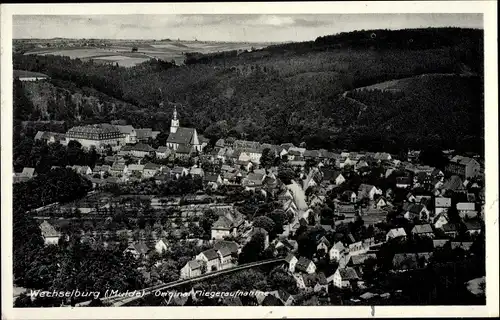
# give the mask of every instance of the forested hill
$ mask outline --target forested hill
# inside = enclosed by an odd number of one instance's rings
[[[314,41],[271,46],[265,49],[242,53],[231,52],[187,57],[185,66],[180,67],[153,61],[131,68],[98,65],[62,57],[14,55],[14,68],[46,73],[53,78],[52,85],[57,88],[63,86],[64,90],[38,90],[39,84],[23,84],[23,90],[30,93],[30,100],[36,102],[40,97],[32,94],[49,95],[42,100],[51,102],[50,92],[60,92],[58,108],[46,107],[34,117],[68,121],[71,125],[79,121],[112,120],[118,115],[135,126],[146,126],[161,130],[168,130],[172,106],[169,102],[176,103],[183,126],[193,126],[211,138],[230,135],[274,143],[290,142],[299,143],[304,141],[309,148],[383,149],[392,152],[404,147],[419,148],[428,143],[444,147],[480,151],[483,143],[481,122],[483,109],[482,93],[483,89],[483,30],[441,28],[390,31],[386,30],[359,31],[318,38]],[[393,96],[386,94],[377,97],[359,94],[343,97],[344,92],[386,81],[436,73],[444,74],[469,75],[467,81],[445,78],[419,82],[417,95],[410,87]],[[59,113],[47,114],[47,110],[58,110],[73,103],[71,96],[85,88],[85,92],[98,91],[100,96],[95,103],[107,104],[98,100],[114,101],[112,109],[88,106],[77,114]],[[430,121],[430,116],[415,119],[415,114],[430,115],[438,111],[441,122]],[[438,92],[439,107],[432,103],[433,95]],[[23,114],[31,118],[35,110]],[[384,125],[385,131],[380,131],[379,125]],[[449,81],[456,82],[457,86],[451,86]],[[363,104],[368,105],[369,110],[364,110]],[[87,104],[92,103],[93,99],[87,99]]]

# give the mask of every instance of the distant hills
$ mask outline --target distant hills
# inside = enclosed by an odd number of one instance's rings
[[[445,28],[402,30],[366,30],[321,37],[313,41],[273,45],[246,52],[232,50],[216,53],[202,53],[186,57],[186,66],[179,67],[152,61],[127,69],[110,66],[95,65],[80,61],[48,56],[14,56],[14,68],[46,73],[51,76],[53,85],[69,92],[90,88],[103,95],[121,102],[105,114],[99,113],[99,108],[89,105],[87,111],[79,113],[81,120],[69,114],[55,114],[71,123],[85,120],[123,118],[133,125],[168,130],[172,107],[167,104],[160,108],[160,102],[167,100],[179,104],[178,110],[182,125],[196,127],[210,138],[232,135],[254,140],[278,143],[291,141],[297,144],[304,141],[309,148],[341,148],[395,151],[405,148],[419,148],[429,144],[450,148],[482,152],[483,143],[483,31],[475,29]],[[423,74],[446,74],[442,76],[408,80],[399,92],[377,91],[373,88],[361,92],[354,89],[373,85],[388,81],[414,77]],[[29,92],[46,92],[40,89]],[[71,104],[67,98],[64,103]]]

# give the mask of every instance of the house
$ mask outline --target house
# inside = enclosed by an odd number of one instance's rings
[[[339,267],[336,271],[333,276],[333,285],[338,288],[347,288],[352,287],[354,283],[357,283],[360,279],[360,278],[354,268],[350,267],[342,268]]]
[[[290,191],[289,189],[285,189],[280,193],[278,195],[278,200],[280,201],[284,201],[293,200],[293,196]]]
[[[193,152],[193,147],[185,144],[182,144],[178,146],[178,147],[175,151],[175,157],[178,158],[183,158],[185,159],[190,157]]]
[[[130,164],[128,167],[128,174],[133,175],[135,175],[139,177],[143,177],[142,176],[144,169],[144,165],[134,164]]]
[[[293,240],[283,239],[279,240],[278,239],[274,245],[274,247],[275,249],[284,248],[287,250],[285,251],[293,252],[297,250],[298,248],[298,246],[297,241]]]
[[[114,125],[122,134],[124,136],[124,140],[125,144],[135,144],[137,141],[137,134],[133,126],[129,125]]]
[[[218,216],[220,217],[213,224],[211,230],[211,235],[212,239],[222,239],[228,236],[238,236],[238,231],[243,224],[244,220],[243,215],[238,211],[232,207],[230,208],[225,208],[228,210],[222,210],[222,214]]]
[[[195,259],[198,260],[204,261],[206,263],[207,271],[207,272],[216,271],[220,269],[220,261],[219,254],[213,249],[209,249],[204,251],[197,255]]]
[[[377,194],[381,194],[381,193],[375,186],[367,184],[361,184],[359,188],[358,189],[358,200],[369,199],[369,200],[373,200],[375,195]]]
[[[204,172],[202,168],[191,168],[190,173],[192,177],[196,177],[203,178],[204,176]]]
[[[445,172],[451,175],[457,175],[462,179],[466,179],[473,178],[479,175],[481,170],[481,166],[475,159],[458,155],[455,155],[450,161],[446,167]]]
[[[219,174],[208,173],[204,175],[203,181],[207,187],[209,187],[215,190],[216,189],[223,183],[222,178]]]
[[[471,248],[473,244],[473,242],[457,242],[453,241],[455,242],[451,242],[451,250],[454,250],[459,248],[465,251],[470,251]]]
[[[348,264],[350,261],[351,257],[350,253],[346,252],[347,253],[342,254],[338,260],[339,266],[341,268],[345,268]]]
[[[45,245],[58,244],[61,237],[61,233],[56,230],[52,225],[45,220],[39,225]]]
[[[329,254],[330,260],[339,260],[341,256],[345,253],[346,249],[346,248],[342,242],[340,240],[333,245],[329,251]]]
[[[203,264],[202,261],[193,259],[187,262],[183,268],[182,266],[180,273],[180,277],[181,279],[185,279],[194,277],[199,276],[202,274],[202,268]]]
[[[328,292],[328,285],[327,280],[323,272],[321,272],[317,274],[302,274],[298,277],[302,278],[302,281],[300,281],[300,288],[305,289],[310,292],[312,291],[317,292],[321,291]]]
[[[413,194],[412,192],[408,192],[406,196],[406,201],[410,203],[415,203],[417,202],[416,198]],[[404,206],[409,204],[405,204],[402,206]],[[406,208],[405,206],[404,208]]]
[[[124,253],[131,253],[134,258],[137,259],[142,258],[140,257],[145,257],[149,252],[150,251],[147,245],[143,242],[134,242],[136,243],[131,243],[124,251]]]
[[[295,272],[295,268],[298,261],[298,259],[293,254],[289,253],[286,257],[285,260],[287,263],[288,264],[288,268],[287,268],[289,272],[293,273]]]
[[[407,235],[406,233],[404,229],[405,228],[394,228],[390,230],[389,231],[386,235],[386,241],[388,241],[391,239],[401,238],[401,239],[405,240]]]
[[[289,160],[288,165],[295,169],[303,169],[305,166],[306,162],[305,161],[301,161],[293,160],[295,161],[290,161]]]
[[[42,81],[47,79],[50,78],[49,76],[41,73],[28,71],[24,70],[13,70],[13,79],[18,79],[18,80],[23,82],[28,81]]]
[[[472,220],[464,222],[464,223],[467,234],[472,235],[476,235],[481,233],[481,223],[477,220]]]
[[[93,172],[95,173],[99,173],[101,176],[105,174],[103,173],[109,173],[111,169],[111,166],[107,165],[104,165],[100,166],[95,166]]]
[[[399,188],[407,188],[411,187],[412,183],[412,181],[410,177],[397,177],[396,180],[396,187]]]
[[[267,190],[273,190],[277,187],[278,183],[278,180],[275,178],[268,175],[266,177],[265,175],[263,182],[262,180],[262,184],[266,189]]]
[[[164,146],[160,146],[155,152],[157,158],[160,159],[165,159],[171,154],[171,150],[168,148]]]
[[[214,243],[213,248],[214,250],[218,251],[221,249],[226,248],[232,254],[238,254],[239,252],[239,244],[233,241],[219,240]]]
[[[34,168],[26,167],[24,167],[22,172],[20,173],[15,173],[13,177],[13,183],[22,182],[28,181],[29,180],[36,176],[36,173]]]
[[[293,150],[291,149],[293,148],[289,149],[287,155],[288,161],[292,161],[297,159],[295,158],[301,158],[303,153],[297,150]]]
[[[376,225],[376,224],[381,222],[385,222],[387,217],[387,211],[383,209],[368,207],[360,210],[360,216],[365,226]]]
[[[342,198],[346,199],[351,203],[355,203],[357,199],[356,193],[352,191],[346,191],[342,193]]]
[[[451,206],[451,198],[443,197],[436,197],[435,200],[435,214],[438,215],[443,212],[447,212]]]
[[[323,169],[322,172],[323,173],[322,178],[322,182],[332,183],[336,185],[340,185],[346,181],[345,177],[344,177],[340,171],[331,170],[327,169]]]
[[[443,248],[446,244],[450,242],[450,240],[448,239],[433,239],[433,247],[436,248]]]
[[[312,208],[313,208],[317,206],[321,206],[324,202],[326,198],[326,197],[321,195],[319,196],[315,194],[314,194],[309,197],[309,207]]]
[[[253,188],[262,186],[262,183],[265,177],[265,174],[257,173],[249,173],[243,180],[242,182],[243,186]]]
[[[347,264],[349,266],[357,268],[363,266],[367,260],[372,259],[376,259],[376,254],[372,253],[364,253],[362,254],[352,255],[349,260]]]
[[[143,177],[146,178],[150,178],[154,176],[161,170],[161,166],[151,162],[144,165],[143,173]]]
[[[365,168],[368,168],[369,166],[368,162],[362,159],[358,161],[355,165],[355,170],[357,171],[361,170]]]
[[[447,212],[443,212],[439,214],[434,218],[434,226],[436,229],[440,229],[445,225],[449,223],[449,220]]]
[[[315,273],[316,269],[316,265],[310,260],[305,257],[301,256],[298,260],[295,267],[295,270],[299,272],[302,272],[310,274]]]
[[[475,203],[471,202],[461,202],[456,204],[456,207],[459,215],[461,219],[470,218],[468,219],[477,217],[478,212],[477,211],[475,207]]]
[[[157,131],[153,131],[152,128],[137,128],[136,131],[137,141],[141,141],[146,142],[150,139],[156,139],[157,135],[161,132]]]
[[[132,155],[136,157],[143,158],[148,155],[150,156],[151,155],[155,153],[155,149],[151,147],[152,146],[142,143],[136,143],[138,144],[124,146],[121,151],[126,151],[127,153]]]
[[[458,234],[458,232],[459,230],[457,225],[452,223],[448,223],[441,226],[444,233],[448,236],[452,238],[455,238]]]
[[[179,179],[181,177],[186,176],[189,174],[189,170],[187,168],[181,167],[174,167],[170,172],[171,176],[175,178],[175,179]]]
[[[425,224],[421,225],[415,225],[411,231],[412,235],[422,237],[429,237],[433,238],[434,237],[434,233],[430,224]]]
[[[110,175],[114,177],[121,177],[128,173],[128,166],[123,163],[115,162],[114,162],[109,171]]]
[[[88,166],[83,166],[73,165],[71,168],[76,172],[81,175],[91,175],[92,173],[92,169]]]
[[[303,154],[303,158],[307,160],[308,159],[318,159],[320,156],[320,152],[317,150],[305,150],[305,152]]]
[[[65,133],[50,132],[44,131],[38,131],[34,138],[34,140],[38,140],[46,142],[48,144],[55,143],[57,142],[63,145],[67,145]]]
[[[390,161],[392,158],[393,157],[389,154],[384,152],[380,153],[378,152],[373,155],[373,159],[377,160],[378,161]]]
[[[284,306],[290,306],[294,303],[294,299],[292,295],[286,291],[282,289],[279,289],[277,292],[277,298],[281,300],[282,301]]]
[[[168,246],[168,241],[164,238],[158,239],[155,245],[155,250],[159,253],[161,254],[167,250]]]
[[[459,193],[463,193],[467,192],[463,184],[463,181],[459,176],[455,175],[451,176],[448,180],[447,179],[441,187],[442,190],[446,191],[448,190],[452,192]]]
[[[328,292],[328,282],[326,277],[324,273],[322,272],[318,272],[320,273],[316,274],[316,281],[315,285],[313,289],[314,292],[318,292],[322,291],[324,292]]]
[[[226,246],[222,246],[216,251],[219,256],[221,269],[224,269],[232,266],[232,259],[238,251],[234,252],[233,252],[230,247]]]
[[[407,202],[403,204],[403,215],[406,219],[411,221],[416,218],[426,221],[429,220],[430,216],[430,212],[426,207],[425,205],[421,204]]]
[[[317,251],[322,250],[326,253],[327,253],[329,248],[331,245],[329,241],[327,240],[325,236],[324,236],[320,238],[317,243]]]
[[[375,200],[373,204],[375,208],[381,209],[388,206],[392,205],[385,197],[381,196]]]
[[[346,220],[347,219],[351,219],[355,217],[358,213],[358,211],[355,207],[354,205],[342,205],[340,204],[335,206],[335,213],[338,215],[344,216]]]

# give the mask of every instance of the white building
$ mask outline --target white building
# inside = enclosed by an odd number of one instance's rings
[[[102,148],[107,145],[109,145],[113,148],[123,145],[125,140],[123,134],[115,126],[108,124],[105,123],[101,124],[95,124],[91,125],[81,126],[72,127],[66,134],[66,143],[69,143],[69,141],[74,140],[78,141],[84,148],[89,148],[93,146],[98,149]]]

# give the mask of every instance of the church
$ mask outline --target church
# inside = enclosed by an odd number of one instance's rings
[[[179,121],[177,118],[177,112],[174,106],[173,119],[171,120],[170,133],[167,140],[166,145],[167,147],[177,151],[181,146],[181,149],[189,149],[192,151],[196,151],[201,152],[202,148],[197,132],[195,128],[187,128],[179,126]]]

